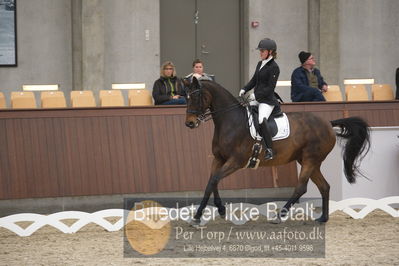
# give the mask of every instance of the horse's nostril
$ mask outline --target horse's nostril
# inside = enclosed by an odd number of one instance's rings
[[[193,128],[194,127],[194,123],[191,121],[189,122],[187,122],[185,123],[187,127]]]

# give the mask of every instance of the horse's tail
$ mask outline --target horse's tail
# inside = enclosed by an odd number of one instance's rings
[[[341,130],[341,132],[335,134],[338,136],[348,140],[347,141],[344,147],[343,155],[344,165],[344,172],[347,179],[349,183],[355,183],[355,178],[359,171],[357,162],[364,158],[369,150],[370,146],[370,138],[369,127],[367,123],[362,119],[358,117],[351,117],[349,118],[340,119],[331,121],[332,127],[339,127]],[[357,157],[362,156],[359,158]]]

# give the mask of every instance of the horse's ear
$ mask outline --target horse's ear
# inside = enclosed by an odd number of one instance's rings
[[[190,80],[186,78],[185,77],[182,81],[185,88],[188,88],[190,85]]]

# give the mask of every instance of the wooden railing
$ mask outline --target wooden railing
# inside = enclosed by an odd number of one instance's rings
[[[214,125],[211,121],[201,125],[198,129],[190,130],[184,125],[186,108],[177,106],[166,107],[129,107],[107,108],[56,109],[12,110],[0,110],[0,199],[8,199],[135,193],[187,191],[203,191],[208,180],[212,158],[211,143]],[[302,111],[311,111],[328,120],[356,115],[364,117],[373,126],[399,126],[399,102],[391,102],[335,103],[295,103],[285,104],[281,107],[287,112]],[[296,163],[275,168],[261,168],[257,170],[241,170],[221,182],[220,189],[287,187],[295,186],[297,177]]]

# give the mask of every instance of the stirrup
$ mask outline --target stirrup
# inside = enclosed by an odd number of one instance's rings
[[[265,155],[264,159],[266,160],[270,160],[273,159],[273,150],[269,148],[266,148],[265,151]]]

